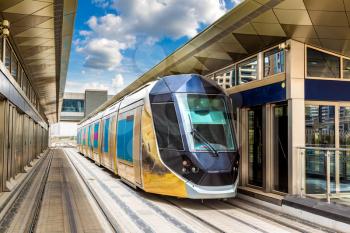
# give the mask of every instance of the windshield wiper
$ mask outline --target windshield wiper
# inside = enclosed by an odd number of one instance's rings
[[[210,143],[204,136],[199,133],[196,129],[192,128],[191,134],[194,136],[195,136],[207,145],[217,158],[218,155],[219,156],[218,152]]]

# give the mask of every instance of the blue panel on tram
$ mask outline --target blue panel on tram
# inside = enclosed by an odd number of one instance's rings
[[[106,119],[104,124],[104,128],[103,143],[103,152],[108,152],[109,144],[109,127],[110,119]]]
[[[126,119],[125,119],[118,121],[117,138],[117,157],[120,159],[125,160],[131,162],[133,161],[133,130],[134,120],[133,116],[130,116]]]
[[[95,123],[94,128],[93,143],[94,148],[98,148],[98,144],[99,130],[99,123]]]
[[[91,126],[89,126],[88,131],[88,146],[91,146]]]

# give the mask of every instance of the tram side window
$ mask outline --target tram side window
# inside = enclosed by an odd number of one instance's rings
[[[173,103],[167,103],[165,104],[152,104],[152,108],[153,118],[159,148],[168,149],[183,150],[183,145],[181,135],[179,128],[179,124],[177,119],[176,114],[175,108]]]

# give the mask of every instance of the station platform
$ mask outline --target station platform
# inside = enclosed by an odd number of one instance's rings
[[[335,228],[328,228],[315,224],[316,220],[311,222],[279,211],[276,208],[249,200],[249,196],[245,197],[241,194],[238,198],[226,200],[207,200],[203,201],[174,198],[150,194],[131,188],[116,176],[80,154],[73,148],[53,148],[42,154],[35,162],[21,184],[5,197],[0,197],[0,232],[122,232],[266,232],[349,232],[350,226],[340,222],[333,222]]]

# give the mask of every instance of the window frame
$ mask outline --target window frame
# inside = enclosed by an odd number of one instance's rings
[[[287,73],[286,72],[286,49],[280,49],[279,48],[279,46],[275,46],[271,48],[262,52],[262,78],[261,80],[265,79],[279,75]],[[265,54],[278,48],[281,53],[283,50],[284,56],[283,70],[284,71],[273,74],[265,76]]]
[[[238,86],[250,83],[255,81],[262,80],[260,72],[260,70],[259,65],[260,67],[259,60],[259,54],[261,53],[257,53],[247,58],[236,63],[235,62],[236,78],[236,86]],[[256,59],[257,64],[256,69],[256,79],[245,83],[241,83],[241,77],[239,75],[239,66],[245,63],[249,64],[248,61],[255,59]]]
[[[62,107],[61,111],[63,112],[76,113],[84,113],[85,109],[85,101],[82,99],[63,99],[62,103]],[[66,101],[76,101],[76,103],[81,102],[82,103],[81,106],[81,110],[83,111],[65,111],[68,110],[63,108],[65,108],[64,103]],[[79,110],[80,109],[75,107],[77,107],[76,105],[78,104],[75,104],[75,106],[73,106],[74,108]]]
[[[337,140],[337,137],[339,137],[337,134],[339,130],[339,113],[340,107],[350,107],[350,102],[338,101],[340,102],[332,101],[315,101],[309,100],[304,102],[304,107],[306,107],[306,105],[323,105],[334,106],[335,108],[335,148],[339,148],[339,140]]]
[[[176,93],[179,94],[192,94],[208,96],[219,96],[223,98],[226,111],[228,111],[226,113],[228,121],[228,123],[231,129],[231,134],[230,132],[233,141],[233,145],[234,149],[232,150],[224,150],[226,151],[221,150],[217,150],[217,152],[224,153],[228,153],[237,152],[238,150],[237,138],[235,133],[235,129],[233,121],[233,115],[232,115],[230,107],[226,100],[226,96],[222,94],[207,94],[189,93]],[[210,152],[210,150],[202,150],[204,151],[198,150],[193,149],[195,148],[190,148],[189,141],[189,136],[184,129],[184,134],[189,151],[194,153],[199,152]],[[180,116],[181,122],[184,122],[181,112],[180,114],[179,112]],[[176,104],[178,105],[178,100]],[[231,117],[231,121],[230,119]]]
[[[304,74],[305,79],[322,80],[344,81],[350,81],[350,77],[349,79],[344,78],[343,72],[344,64],[343,59],[345,59],[350,60],[350,57],[345,56],[329,51],[323,49],[310,45],[305,45],[305,51],[304,49],[305,54],[304,63],[305,63],[304,70],[305,73]],[[308,55],[307,54],[307,49],[309,48],[325,53],[339,58],[340,59],[340,63],[339,72],[340,76],[339,78],[325,77],[309,77],[307,73],[308,69],[307,64]]]

